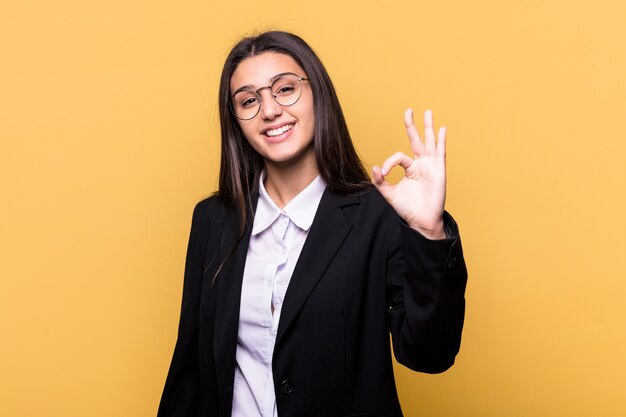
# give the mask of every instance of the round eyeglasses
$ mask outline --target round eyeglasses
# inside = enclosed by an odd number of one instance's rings
[[[255,117],[259,113],[261,100],[260,92],[265,89],[269,89],[272,97],[280,106],[292,106],[298,101],[302,93],[302,81],[308,81],[308,78],[302,77],[292,73],[282,73],[273,77],[270,85],[254,90],[243,87],[235,92],[231,97],[229,106],[233,114],[240,120],[249,120]]]

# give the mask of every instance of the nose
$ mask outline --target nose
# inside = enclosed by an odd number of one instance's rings
[[[263,119],[271,120],[279,116],[282,112],[282,106],[276,102],[274,98],[271,94],[271,90],[268,89],[267,91],[262,91],[258,93],[261,95],[260,107],[261,106],[260,112]]]

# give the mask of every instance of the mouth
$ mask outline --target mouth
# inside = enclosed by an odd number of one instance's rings
[[[279,136],[292,129],[293,129],[294,125],[295,124],[287,124],[276,128],[264,130],[263,134],[270,138]]]

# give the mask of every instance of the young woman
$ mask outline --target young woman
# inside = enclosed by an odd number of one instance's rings
[[[219,192],[198,204],[194,212],[186,263],[184,288],[178,339],[159,410],[159,416],[285,417],[402,416],[394,382],[389,332],[397,360],[415,371],[438,373],[450,368],[459,349],[464,315],[464,290],[467,276],[457,226],[445,210],[445,129],[440,129],[436,141],[431,111],[425,114],[425,142],[421,141],[409,110],[404,116],[413,156],[396,153],[374,169],[371,182],[354,149],[334,88],[320,60],[302,39],[286,32],[268,32],[240,41],[229,54],[222,72],[219,97],[222,143]],[[384,178],[397,164],[405,170],[405,177],[397,184],[389,184]]]

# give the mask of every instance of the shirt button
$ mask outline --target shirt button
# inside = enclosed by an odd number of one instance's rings
[[[295,385],[291,380],[287,379],[286,379],[281,382],[280,387],[280,392],[284,395],[288,395],[292,393],[295,387]]]

